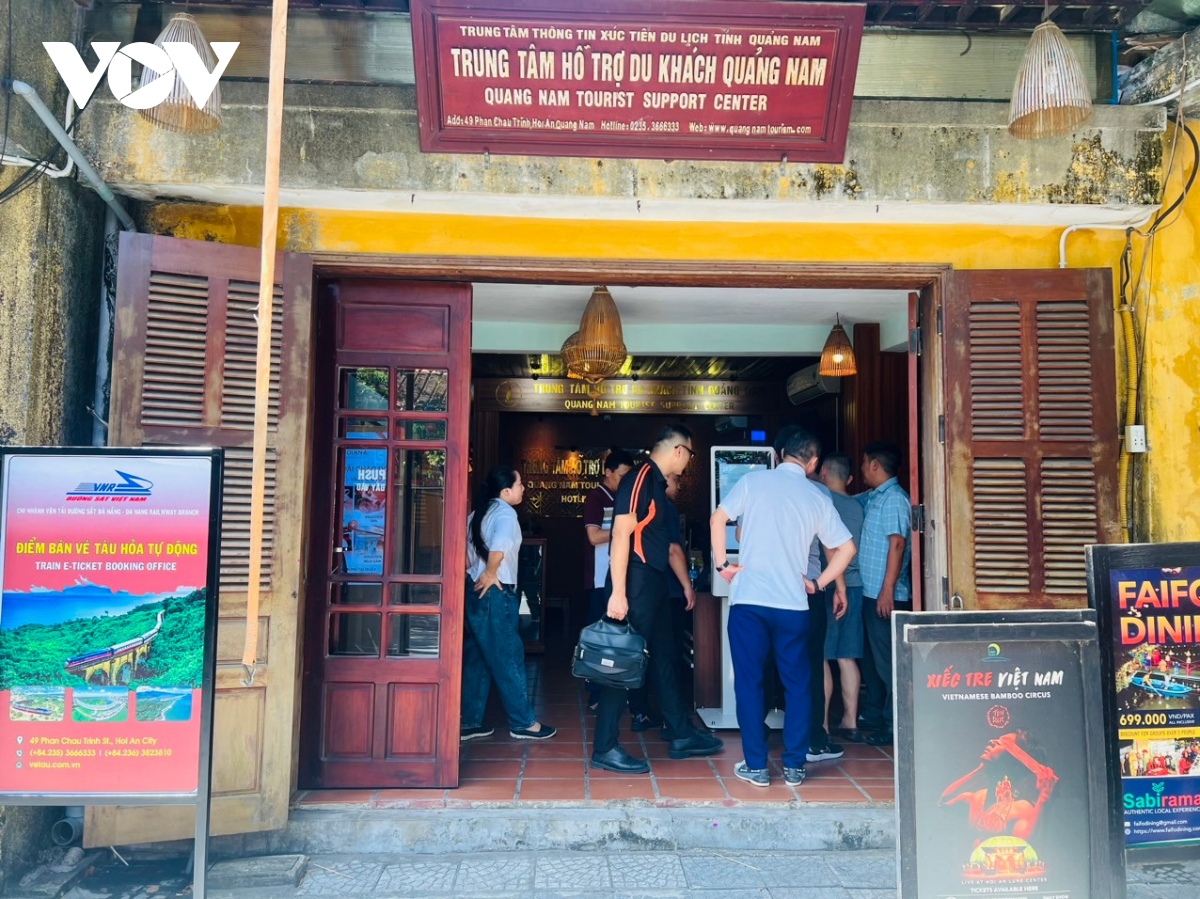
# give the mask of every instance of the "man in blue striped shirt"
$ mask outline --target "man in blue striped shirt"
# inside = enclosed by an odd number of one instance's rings
[[[879,441],[864,447],[861,466],[862,481],[872,490],[860,497],[865,506],[858,560],[863,589],[862,611],[865,631],[864,678],[867,687],[862,714],[865,724],[879,729],[866,741],[877,746],[892,743],[892,611],[911,609],[910,559],[911,505],[909,497],[897,480],[900,458],[899,446],[891,442]]]

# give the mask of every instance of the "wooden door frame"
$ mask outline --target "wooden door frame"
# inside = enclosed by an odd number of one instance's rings
[[[318,251],[309,254],[313,260],[313,313],[327,282],[346,277],[403,280],[516,283],[547,283],[592,286],[598,283],[643,286],[776,288],[879,289],[918,292],[921,298],[921,319],[925,327],[922,372],[917,389],[928,392],[922,413],[924,454],[934,451],[935,461],[921,466],[922,484],[932,477],[946,477],[945,459],[936,455],[945,449],[937,444],[937,420],[944,403],[938,380],[929,377],[930,370],[940,372],[940,340],[932,326],[952,268],[951,264],[858,264],[703,260],[699,261],[620,259],[366,254]],[[925,560],[945,566],[949,549],[945,545],[947,508],[929,505],[935,497],[944,504],[946,490],[921,490],[926,507]],[[924,582],[925,607],[939,609],[942,590],[949,569],[928,572]],[[297,612],[303,620],[308,614],[307,607]],[[300,706],[297,702],[297,732],[299,728]]]

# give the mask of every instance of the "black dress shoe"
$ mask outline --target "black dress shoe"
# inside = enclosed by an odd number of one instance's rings
[[[593,753],[590,764],[594,768],[625,774],[640,774],[649,772],[650,766],[645,760],[633,757],[618,745],[603,753]]]
[[[723,741],[713,735],[695,730],[690,737],[671,741],[668,756],[672,759],[685,759],[691,757],[714,755],[723,749]]]

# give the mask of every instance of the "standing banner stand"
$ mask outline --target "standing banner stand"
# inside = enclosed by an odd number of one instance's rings
[[[196,828],[193,880],[196,899],[205,897],[210,811],[223,450],[218,449],[0,448],[0,805],[195,804]]]
[[[1114,768],[1107,764],[1103,700],[1096,686],[1101,676],[1099,631],[1094,610],[918,613],[898,612],[893,615],[899,884],[901,899],[1123,899],[1127,893]]]
[[[1108,709],[1111,739],[1117,746],[1112,760],[1121,782],[1124,842],[1131,859],[1141,862],[1200,858],[1200,543],[1089,546],[1087,552],[1089,596],[1100,620],[1104,672],[1103,696]]]

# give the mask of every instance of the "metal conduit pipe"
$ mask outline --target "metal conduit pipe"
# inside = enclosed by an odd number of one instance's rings
[[[47,128],[77,166],[80,172],[112,210],[124,229],[130,231],[137,230],[132,218],[119,201],[112,190],[103,180],[31,85],[22,81],[14,80],[5,82],[4,86],[26,101]]]

